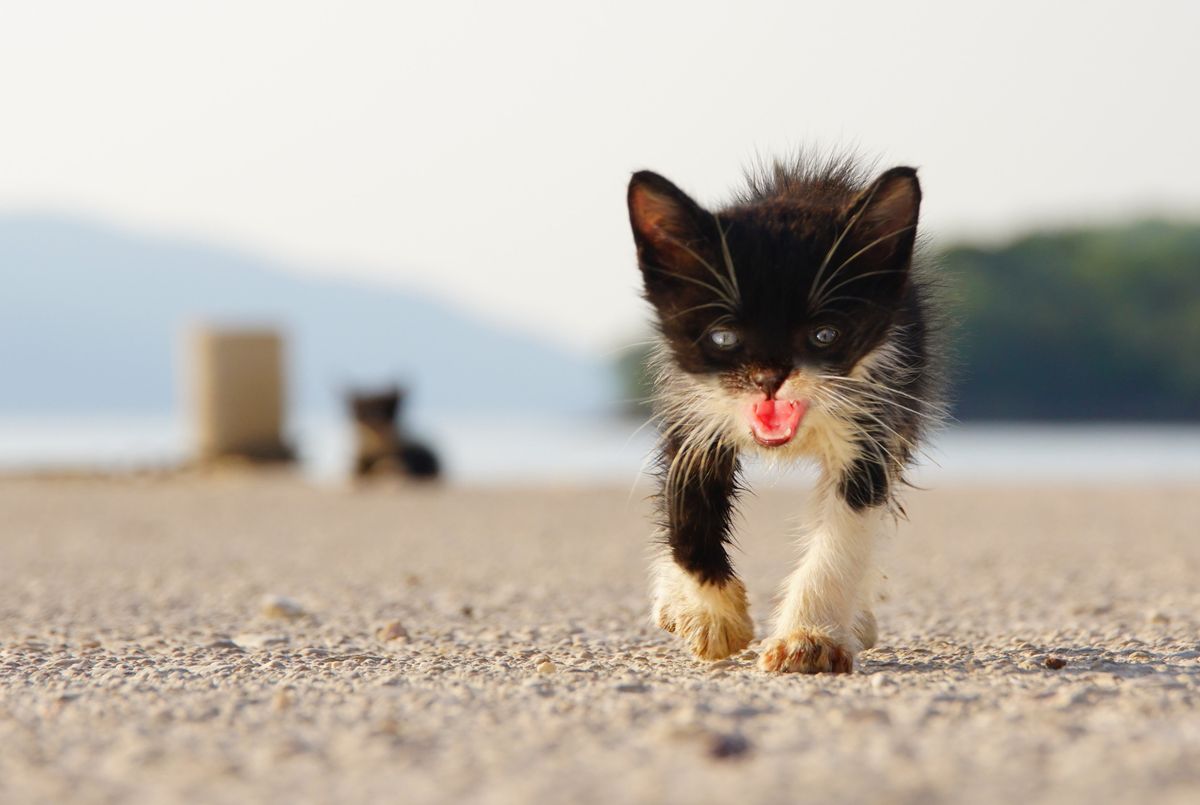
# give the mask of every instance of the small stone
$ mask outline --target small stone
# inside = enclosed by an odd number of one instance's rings
[[[290,690],[285,688],[277,691],[272,700],[272,709],[277,712],[282,712],[291,708],[294,703],[294,698]]]
[[[376,631],[376,637],[382,641],[388,641],[400,639],[406,639],[410,636],[402,623],[398,621],[391,621],[379,627]]]
[[[390,717],[386,717],[377,723],[375,731],[378,735],[390,737],[399,737],[401,733],[401,724],[397,719]]]
[[[462,616],[469,619],[474,617],[474,608],[470,605],[463,605],[460,609]]]
[[[1054,656],[1049,656],[1045,658],[1044,663],[1045,667],[1052,670],[1060,670],[1066,666],[1066,660],[1062,658]]]
[[[294,736],[289,736],[273,747],[272,755],[275,760],[282,760],[311,752],[313,747],[301,738]]]
[[[869,708],[864,708],[860,709],[851,709],[842,713],[843,719],[843,723],[875,724],[885,726],[891,723],[891,719],[887,712],[881,709]]]
[[[45,705],[43,709],[44,714],[48,716],[56,716],[69,704],[79,698],[79,694],[62,694],[52,700]]]
[[[537,673],[544,675],[548,675],[553,674],[557,671],[557,667],[554,662],[547,659],[536,666]]]
[[[240,634],[233,637],[232,642],[240,648],[247,649],[259,649],[286,644],[288,640],[287,636],[251,633],[249,634]]]
[[[295,600],[282,595],[267,594],[262,597],[260,606],[262,614],[267,618],[292,620],[303,617],[306,613],[303,607]]]
[[[232,640],[227,638],[217,638],[206,645],[207,648],[222,649],[240,649],[240,646]]]
[[[727,760],[741,757],[749,751],[750,745],[747,739],[739,733],[714,733],[708,737],[706,753],[712,758],[720,760]]]
[[[649,687],[641,682],[633,681],[614,684],[613,688],[616,692],[623,693],[643,693],[648,691]]]
[[[1169,615],[1159,610],[1150,611],[1147,616],[1148,621],[1153,624],[1167,624],[1171,621]]]

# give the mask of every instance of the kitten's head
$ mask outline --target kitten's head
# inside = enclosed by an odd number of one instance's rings
[[[391,427],[395,423],[405,395],[398,386],[371,393],[354,393],[349,396],[348,401],[355,420],[362,424]]]
[[[729,430],[747,442],[773,448],[790,442],[803,428],[804,419],[831,405],[840,393],[835,378],[852,378],[889,350],[889,339],[910,297],[910,274],[921,194],[915,170],[898,166],[866,184],[842,176],[781,176],[770,186],[729,207],[711,213],[662,176],[645,170],[634,175],[629,185],[628,206],[646,297],[655,308],[666,351],[667,375],[677,388],[681,383],[712,412],[722,412]],[[701,402],[674,401],[695,408]]]

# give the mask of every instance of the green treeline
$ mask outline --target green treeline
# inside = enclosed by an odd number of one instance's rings
[[[942,252],[940,264],[957,304],[955,410],[960,419],[1087,420],[1200,420],[1200,226],[1152,221],[1112,227],[1038,233],[999,247],[955,246]]]
[[[1200,225],[1147,221],[1126,225],[1036,233],[999,246],[957,245],[941,250],[936,259],[950,302],[954,348],[952,393],[955,417],[964,420],[1200,420]],[[630,399],[645,398],[644,350],[623,357],[618,366]]]

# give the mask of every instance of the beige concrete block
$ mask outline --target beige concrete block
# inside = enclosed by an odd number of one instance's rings
[[[284,344],[280,333],[267,329],[237,329],[200,326],[190,332],[190,384],[200,460],[209,460],[226,457],[236,457],[266,461],[289,460],[293,454],[284,441],[286,379],[284,371]]]

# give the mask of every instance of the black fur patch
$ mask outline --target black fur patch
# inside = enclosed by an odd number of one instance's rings
[[[856,512],[867,508],[882,505],[887,502],[890,492],[889,474],[886,465],[881,460],[873,458],[860,458],[854,462],[841,478],[838,491],[843,500]]]
[[[703,460],[703,472],[669,472],[673,461],[687,461],[687,456],[679,457],[680,445],[677,440],[667,440],[662,447],[660,476],[661,490],[659,497],[660,511],[668,545],[677,564],[697,578],[700,582],[722,584],[734,575],[726,550],[738,487],[737,479],[738,461],[734,450],[713,445],[706,447],[706,457],[696,457],[697,464]]]

